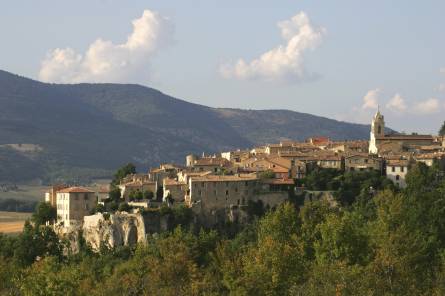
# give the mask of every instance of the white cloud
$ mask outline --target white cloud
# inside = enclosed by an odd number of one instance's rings
[[[441,74],[445,74],[445,67],[441,67],[443,68],[439,68],[441,69],[439,70]]]
[[[380,89],[376,88],[378,89],[369,90],[363,98],[363,102],[362,109],[376,109],[378,108],[378,104],[380,92]]]
[[[325,33],[325,29],[320,27],[314,27],[305,12],[300,12],[288,20],[277,23],[281,31],[281,36],[288,42],[284,45],[280,45],[264,53],[260,57],[249,62],[239,59],[234,65],[230,64],[225,64],[220,67],[220,73],[226,78],[249,79],[259,79],[267,81],[292,81],[296,82],[309,79],[313,79],[316,75],[307,71],[304,64],[304,53],[309,50],[313,50],[319,46]]]
[[[439,112],[441,107],[440,104],[439,100],[435,98],[431,98],[424,101],[419,102],[413,106],[413,112],[423,114],[430,114]]]
[[[437,89],[437,90],[443,92],[441,91],[445,91],[445,83],[443,83],[439,84],[439,85]]]
[[[403,112],[407,110],[407,106],[403,97],[398,93],[394,95],[386,105],[386,108],[392,111],[399,112]]]
[[[169,20],[150,10],[144,10],[141,17],[132,21],[133,27],[133,31],[127,38],[126,42],[121,44],[114,44],[110,41],[103,40],[99,38],[91,44],[85,54],[79,54],[70,48],[61,49],[57,48],[49,52],[45,60],[43,60],[39,74],[39,79],[43,81],[52,82],[70,83],[87,82],[126,82],[138,80],[143,80],[148,73],[150,59],[156,51],[164,45],[168,43],[172,33],[172,27]]]

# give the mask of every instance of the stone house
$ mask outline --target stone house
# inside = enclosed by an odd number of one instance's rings
[[[153,181],[151,181],[147,178],[142,178],[144,179],[135,179],[131,181],[125,183],[123,182],[120,184],[118,186],[121,192],[121,196],[124,200],[129,201],[129,195],[134,191],[138,191],[145,192],[149,191],[153,193],[155,197],[157,192],[158,187],[157,186],[157,182]]]
[[[350,171],[363,171],[376,170],[382,172],[383,165],[382,167],[383,162],[381,158],[366,154],[355,154],[351,155],[345,156],[345,171],[349,172]]]
[[[207,175],[200,177],[193,177],[189,179],[189,190],[184,201],[189,205],[199,202],[201,209],[207,212],[222,208],[226,208],[232,205],[246,205],[248,200],[251,200],[259,188],[259,178],[254,174],[238,174],[240,175],[226,176]]]
[[[57,223],[61,224],[65,227],[73,226],[83,221],[84,216],[88,216],[95,207],[97,203],[97,199],[94,191],[81,187],[70,187],[57,191],[56,195]]]
[[[175,179],[173,179],[167,178],[163,180],[163,200],[165,201],[168,196],[170,196],[176,202],[183,202],[187,193],[188,189],[188,183],[184,181],[179,181]]]
[[[386,174],[387,178],[394,182],[395,184],[401,188],[405,188],[406,187],[406,183],[405,179],[410,167],[412,163],[410,160],[404,159],[389,159],[387,160],[386,161]]]
[[[63,184],[57,184],[59,185],[54,185],[50,188],[48,192],[45,192],[45,202],[49,203],[52,207],[56,207],[57,203],[57,192],[70,186]]]
[[[286,178],[287,179],[291,177],[291,161],[283,158],[277,157],[269,158],[253,159],[250,161],[245,163],[243,169],[244,172],[262,172],[269,171],[273,172],[275,178],[281,179]]]
[[[186,158],[187,170],[195,172],[199,172],[210,171],[216,174],[228,172],[229,173],[236,173],[236,167],[228,160],[226,158],[213,156],[211,157],[205,157],[199,158],[193,155],[188,155]]]

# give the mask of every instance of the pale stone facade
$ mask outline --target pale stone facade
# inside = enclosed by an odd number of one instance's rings
[[[379,145],[377,138],[379,138],[384,137],[384,133],[385,125],[384,116],[380,114],[380,113],[378,110],[374,117],[371,124],[370,140],[369,147],[369,154],[378,154],[378,143]]]
[[[382,171],[382,166],[383,162],[381,158],[376,157],[364,154],[357,154],[353,155],[347,156],[345,158],[345,171],[349,172],[350,171],[369,171],[371,170]]]
[[[411,163],[409,160],[387,160],[386,167],[386,174],[387,178],[394,182],[394,184],[395,184],[401,188],[405,188],[406,187],[406,183],[405,179],[410,167]]]
[[[57,223],[67,227],[75,225],[83,221],[84,216],[89,215],[91,211],[96,207],[97,201],[95,194],[95,192],[85,188],[79,187],[70,187],[58,191],[56,195]]]
[[[247,175],[225,176],[218,176],[210,175],[202,177],[190,178],[189,183],[189,191],[185,201],[190,205],[194,203],[200,202],[202,209],[209,211],[220,208],[226,208],[232,205],[242,205],[247,204],[247,201],[252,199],[254,195],[258,190],[259,180],[255,174],[249,174]]]

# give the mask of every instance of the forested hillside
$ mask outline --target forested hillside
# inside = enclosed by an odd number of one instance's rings
[[[333,177],[341,185],[337,195],[338,207],[322,201],[306,201],[303,205],[298,196],[275,209],[254,212],[251,222],[247,225],[227,224],[212,230],[198,228],[184,213],[188,208],[178,209],[177,227],[169,231],[149,237],[147,245],[110,249],[104,246],[99,253],[94,253],[83,243],[78,254],[63,253],[64,242],[60,243],[51,228],[44,225],[49,213],[42,206],[26,225],[23,233],[17,236],[0,236],[0,294],[5,295],[445,295],[445,199],[445,181],[438,167],[428,167],[421,163],[411,169],[407,176],[407,189],[399,190],[383,177],[367,172],[347,173]]]
[[[110,176],[110,172],[122,164],[130,161],[143,168],[173,161],[182,163],[185,155],[189,153],[215,152],[270,142],[278,142],[283,139],[304,139],[309,136],[327,136],[333,139],[364,139],[368,137],[369,126],[340,122],[317,116],[284,110],[266,110],[262,111],[227,109],[217,109],[191,103],[171,97],[153,89],[137,85],[101,84],[88,84],[66,85],[46,84],[0,71],[0,181],[17,181],[40,178],[50,182],[60,178],[71,179]],[[31,144],[40,148],[35,151],[24,151],[4,144]]]

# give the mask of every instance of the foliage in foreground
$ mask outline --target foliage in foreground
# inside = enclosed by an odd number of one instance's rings
[[[321,201],[307,202],[301,209],[290,203],[284,204],[243,228],[233,239],[212,230],[202,230],[195,233],[178,226],[174,231],[150,238],[147,245],[140,245],[134,248],[103,249],[100,254],[95,254],[85,248],[78,254],[67,257],[61,255],[58,245],[41,242],[54,241],[50,235],[42,239],[45,227],[28,225],[23,234],[15,238],[0,236],[0,294],[21,295],[445,295],[445,181],[440,178],[437,169],[419,165],[411,170],[407,179],[408,189],[397,192],[386,188],[371,198],[357,199],[348,206],[333,208]],[[40,248],[31,252],[35,243]]]

